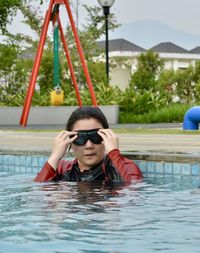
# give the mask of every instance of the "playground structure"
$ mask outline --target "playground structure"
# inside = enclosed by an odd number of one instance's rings
[[[186,113],[184,119],[183,126],[183,130],[197,130],[199,129],[200,115],[200,106],[193,106],[195,107],[191,107]]]
[[[62,41],[68,64],[72,81],[75,91],[77,99],[78,105],[83,106],[79,91],[71,59],[66,41],[64,35],[63,29],[60,21],[59,14],[59,9],[60,5],[65,5],[74,37],[77,49],[85,76],[86,80],[89,90],[93,106],[97,106],[97,103],[92,83],[90,77],[88,69],[86,63],[84,55],[74,21],[68,0],[50,0],[50,2],[44,21],[36,54],[31,75],[29,84],[26,96],[20,121],[20,125],[26,126],[29,114],[37,78],[45,43],[49,24],[52,20],[54,31],[54,82],[55,90],[51,94],[51,102],[56,105],[60,103],[60,100],[62,100],[63,92],[61,89],[59,81],[59,62],[58,51],[59,45],[58,36],[60,31],[61,42]]]

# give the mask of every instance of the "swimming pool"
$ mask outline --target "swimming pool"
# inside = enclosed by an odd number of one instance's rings
[[[200,184],[199,174],[194,177],[193,173],[197,171],[197,164],[195,171],[192,166],[180,165],[181,176],[170,172],[178,172],[173,165],[168,166],[168,174],[166,164],[162,168],[163,175],[159,172],[157,177],[151,161],[150,165],[144,161],[136,161],[144,166],[145,180],[141,183],[119,186],[91,184],[83,182],[77,183],[66,182],[60,183],[34,183],[33,179],[41,164],[45,161],[46,157],[35,156],[31,157],[21,156],[0,156],[0,208],[1,212],[0,227],[0,252],[5,253],[28,253],[40,252],[57,253],[72,252],[95,253],[117,253],[176,252],[200,252],[199,247],[200,236],[199,232],[200,222],[199,216],[200,210],[200,192],[197,188]],[[186,173],[186,168],[190,171]]]

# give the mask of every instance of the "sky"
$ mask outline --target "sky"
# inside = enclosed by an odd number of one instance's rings
[[[154,20],[162,22],[172,27],[191,34],[200,35],[200,0],[136,0],[116,0],[110,10],[110,12],[115,13],[118,22],[123,25],[128,23],[145,20]],[[99,6],[97,0],[72,0],[74,5],[79,1],[79,7],[78,11],[79,15],[79,27],[86,22],[86,13],[81,4],[90,5],[95,5]],[[10,27],[9,26],[9,31],[14,32],[20,32],[22,31],[29,34],[29,30],[20,22],[22,18],[19,13]],[[65,22],[67,18],[66,11],[62,6],[60,14],[62,22],[66,23]],[[41,7],[43,16],[48,6],[50,1],[46,1]],[[33,0],[34,5],[39,5],[40,0]],[[74,21],[76,18],[74,14]]]
[[[115,0],[115,2],[111,8],[110,11],[116,14],[118,22],[122,24],[126,23],[133,22],[140,20],[149,19],[157,20],[181,30],[193,34],[200,34],[200,0],[139,0]],[[78,0],[82,4],[94,5],[94,4],[98,5],[97,0]],[[81,8],[79,11],[81,20],[82,18],[84,23],[84,14],[81,18]]]

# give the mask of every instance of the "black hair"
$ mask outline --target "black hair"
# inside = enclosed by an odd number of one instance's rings
[[[109,128],[109,126],[106,118],[102,111],[101,111],[99,107],[88,106],[78,107],[75,111],[74,110],[68,120],[66,127],[66,130],[71,131],[75,123],[79,120],[84,119],[88,119],[93,118],[97,120],[103,127],[104,128]]]

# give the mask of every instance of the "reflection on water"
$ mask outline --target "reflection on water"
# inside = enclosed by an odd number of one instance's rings
[[[11,252],[46,252],[50,253],[73,252],[115,253],[138,252],[154,252],[163,250],[167,252],[198,252],[199,246],[199,227],[200,199],[198,194],[193,194],[198,186],[189,181],[156,180],[145,180],[141,183],[124,185],[107,185],[100,183],[90,183],[84,182],[72,183],[66,182],[52,183],[34,183],[29,175],[17,175],[6,173],[1,173],[0,182],[0,208],[1,212],[0,227],[0,252],[6,253]]]

